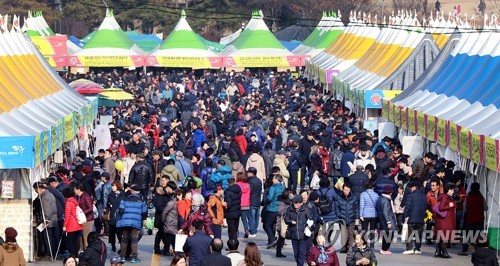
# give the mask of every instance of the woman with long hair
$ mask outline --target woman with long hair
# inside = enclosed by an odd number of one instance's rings
[[[170,266],[186,266],[187,264],[186,257],[182,254],[176,254],[173,258],[172,262],[171,262]]]
[[[82,235],[83,230],[83,226],[78,223],[76,211],[78,204],[77,200],[75,199],[75,195],[74,190],[67,188],[62,192],[66,199],[65,210],[65,215],[64,224],[62,229],[65,234],[67,242],[67,248],[70,254],[70,256],[77,257],[80,249],[80,239]]]
[[[244,260],[240,261],[237,266],[260,266],[264,265],[263,261],[262,260],[261,255],[256,244],[254,242],[250,242],[246,245],[244,253]]]
[[[119,181],[114,181],[112,184],[112,191],[108,197],[108,203],[106,207],[109,211],[110,215],[109,226],[109,233],[108,240],[111,245],[111,251],[116,253],[116,239],[118,239],[118,243],[122,242],[121,241],[121,234],[117,232],[115,214],[119,207],[121,200],[124,198],[125,194],[123,190],[123,184]]]

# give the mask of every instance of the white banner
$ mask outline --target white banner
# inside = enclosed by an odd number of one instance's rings
[[[95,130],[94,131],[94,135],[96,138],[95,146],[94,151],[94,156],[97,156],[99,148],[100,149],[107,149],[111,146],[112,142],[110,131],[108,125],[97,125]]]
[[[412,165],[413,161],[417,158],[422,158],[422,154],[424,153],[424,138],[420,136],[405,136],[402,141],[403,153],[404,154],[406,154],[410,156],[410,160],[409,165]]]

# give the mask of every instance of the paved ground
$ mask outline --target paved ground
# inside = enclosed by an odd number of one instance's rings
[[[453,258],[447,259],[434,258],[433,253],[434,247],[424,245],[422,249],[423,255],[402,255],[404,248],[403,244],[396,243],[391,246],[392,255],[382,255],[377,252],[378,265],[403,265],[407,266],[418,265],[447,265],[460,266],[471,265],[470,256],[466,257],[456,255],[459,250],[458,246],[448,251]],[[246,243],[253,241],[259,246],[264,262],[266,266],[275,266],[292,263],[288,265],[295,265],[291,243],[288,240],[283,252],[288,258],[276,258],[274,249],[269,250],[265,249],[266,239],[264,231],[260,227],[257,238],[253,239],[240,239],[240,246],[239,250],[243,253]],[[141,265],[169,265],[172,258],[152,255],[154,238],[154,235],[145,235],[139,244],[139,257],[142,261]],[[30,264],[43,265],[62,265],[60,260],[55,262],[33,262]],[[345,254],[338,254],[341,265],[345,265]],[[223,240],[227,242],[227,230],[223,228]],[[380,249],[380,244],[376,244],[374,249],[378,252]],[[108,253],[108,259],[118,254],[115,253]],[[339,249],[339,243],[334,246]]]

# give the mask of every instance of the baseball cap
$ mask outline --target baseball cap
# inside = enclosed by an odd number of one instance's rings
[[[249,167],[247,171],[248,172],[250,172],[254,174],[255,176],[257,173],[257,169],[254,167]]]

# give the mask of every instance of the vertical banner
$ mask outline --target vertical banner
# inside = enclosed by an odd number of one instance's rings
[[[447,129],[446,131],[447,120],[443,119],[440,119],[436,117],[437,121],[437,142],[442,145],[446,146],[447,144]]]
[[[396,125],[396,114],[395,109],[396,111],[396,105],[392,104],[390,106],[390,111],[389,109],[390,115],[390,119],[391,117],[390,121],[394,122]]]
[[[427,133],[428,139],[435,142],[437,140],[436,135],[436,118],[433,116],[427,116]]]
[[[471,158],[472,157],[470,152],[471,142],[470,144],[469,132],[467,129],[461,128],[460,131],[460,153],[463,157],[467,158]]]
[[[470,146],[471,152],[471,158],[476,164],[480,164],[481,163],[480,146],[480,139],[479,135],[472,134],[471,130],[470,132],[469,130],[469,137],[471,140],[471,148]]]
[[[485,140],[485,136],[483,135],[481,135],[479,136],[480,140],[480,145],[479,149],[480,157],[480,164],[482,165],[486,165],[486,153]]]
[[[416,113],[417,112],[413,110],[408,108],[407,110],[408,114],[408,129],[410,132],[417,133],[415,117]]]
[[[383,100],[382,103],[382,116],[386,121],[390,121],[389,109],[390,107],[390,101],[386,100]]]
[[[418,125],[417,123],[418,130],[418,134],[423,137],[426,137],[425,117],[423,113],[419,112],[417,112],[417,119]]]
[[[407,108],[401,107],[400,110],[401,120],[401,124],[400,128],[407,130],[408,129],[407,120],[408,116],[407,118]]]
[[[487,137],[485,137],[485,163],[487,168],[491,170],[497,171],[497,149],[496,144],[494,139]]]
[[[425,138],[429,139],[428,135],[429,129],[428,122],[429,124],[428,119],[428,115],[426,114],[424,114],[424,120],[425,136],[424,134]]]
[[[454,123],[450,121],[449,124],[449,146],[452,150],[457,151],[459,151],[459,145],[458,147],[459,140],[459,136],[457,130],[457,125]]]
[[[35,166],[37,166],[41,164],[41,134],[37,134],[39,135],[35,136],[34,146],[35,156]]]
[[[111,146],[112,142],[110,131],[108,125],[97,125],[94,131],[94,134],[96,139],[94,152],[94,156],[97,156],[97,153],[99,149],[107,149]]]
[[[73,114],[70,114],[65,117],[64,118],[64,142],[67,142],[71,140],[75,135],[74,131]]]

